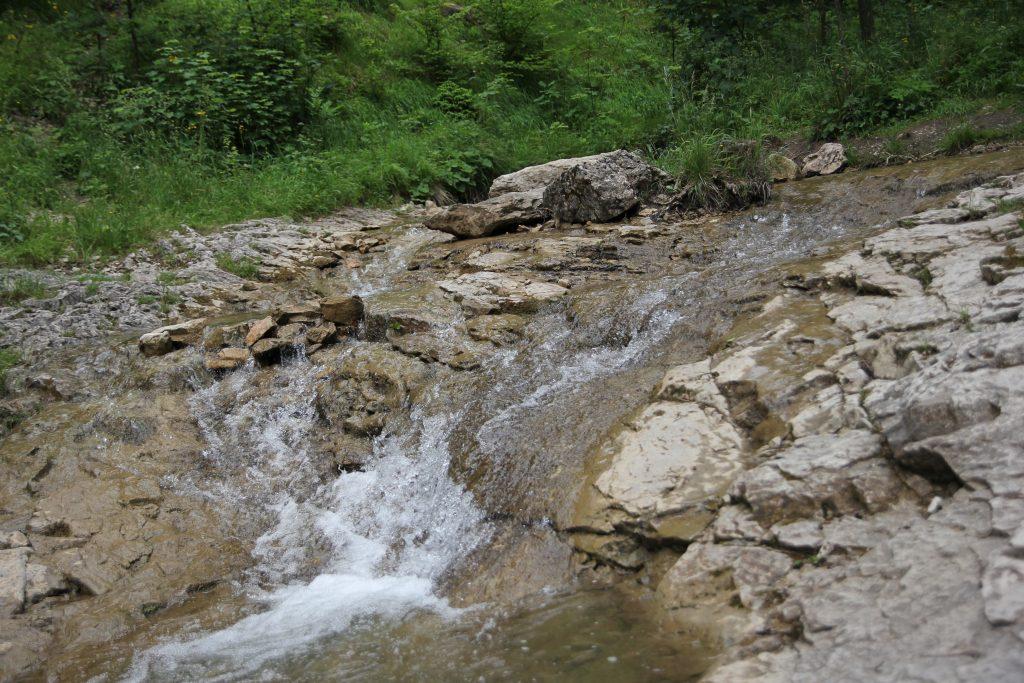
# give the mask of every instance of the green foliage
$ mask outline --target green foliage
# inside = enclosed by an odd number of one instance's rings
[[[682,189],[678,200],[680,208],[716,210],[741,207],[767,200],[770,194],[770,170],[768,156],[759,141],[739,141],[725,138],[718,133],[695,137],[669,150],[659,161],[661,165],[677,176],[677,185]]]
[[[79,261],[125,251],[184,223],[197,229],[262,215],[309,216],[354,203],[392,204],[411,197],[446,201],[479,198],[495,175],[550,159],[618,148],[642,149],[696,185],[712,180],[761,177],[756,156],[737,156],[721,146],[722,139],[761,140],[771,136],[847,137],[928,115],[962,116],[984,98],[1015,105],[1023,95],[1024,23],[1004,20],[1014,12],[1008,2],[879,3],[874,40],[861,43],[850,11],[843,31],[829,2],[821,37],[818,15],[798,0],[642,0],[631,2],[564,0],[479,0],[456,4],[441,0],[363,0],[341,3],[331,0],[145,0],[129,16],[122,2],[51,4],[20,2],[0,11],[0,264],[45,264],[66,258]]]
[[[189,52],[176,40],[171,40],[158,50],[158,57],[147,74],[145,83],[122,91],[114,103],[115,131],[136,137],[147,132],[157,133],[171,138],[187,139],[222,149],[265,150],[293,138],[307,118],[308,83],[302,76],[302,64],[297,60],[286,57],[280,50],[241,43],[225,59],[219,60],[206,51]]]

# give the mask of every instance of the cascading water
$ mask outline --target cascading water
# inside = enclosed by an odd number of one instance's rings
[[[211,444],[210,457],[220,461],[245,460],[254,488],[244,499],[265,497],[267,510],[277,515],[276,524],[258,540],[255,552],[263,579],[272,581],[269,590],[250,589],[268,609],[245,618],[229,628],[190,641],[167,643],[145,652],[134,665],[130,679],[245,678],[329,635],[343,632],[361,617],[378,616],[397,618],[421,609],[453,614],[445,601],[434,593],[435,583],[445,570],[487,536],[488,528],[469,494],[448,477],[447,437],[458,416],[414,411],[411,420],[416,429],[403,435],[384,434],[375,441],[373,456],[363,472],[342,473],[333,483],[315,491],[304,501],[296,497],[307,485],[289,475],[309,468],[302,443],[314,423],[308,383],[316,367],[300,357],[283,369],[284,385],[268,397],[271,401],[243,396],[235,411],[214,422],[202,408],[196,411]],[[294,580],[303,554],[316,545],[327,546],[321,573],[308,583]],[[200,393],[196,405],[208,405]]]
[[[317,417],[314,401],[318,367],[300,353],[283,364],[268,388],[254,385],[256,370],[252,365],[196,393],[190,405],[208,445],[204,457],[220,471],[242,470],[245,486],[209,488],[203,493],[246,508],[269,529],[257,539],[248,592],[266,608],[227,628],[194,639],[161,644],[137,656],[128,680],[242,680],[259,671],[272,676],[273,667],[325,637],[346,631],[360,618],[383,617],[397,619],[414,612],[430,611],[447,616],[456,613],[435,591],[437,579],[489,535],[489,526],[469,493],[450,478],[448,440],[461,416],[436,407],[437,395],[425,397],[411,412],[407,428],[400,434],[385,432],[374,440],[372,454],[362,471],[341,473],[330,485],[317,484],[307,445]],[[381,291],[417,249],[432,240],[429,232],[413,229],[406,232],[399,247],[352,285],[362,295]],[[317,559],[321,572],[310,581],[302,581],[302,569]]]

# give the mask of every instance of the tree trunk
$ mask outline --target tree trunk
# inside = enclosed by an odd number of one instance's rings
[[[138,72],[141,66],[141,57],[135,22],[135,10],[133,0],[126,0],[127,17],[132,50],[132,58],[134,70]]]
[[[839,44],[844,46],[845,40],[843,10],[843,0],[834,0],[834,7],[836,31]]]
[[[872,0],[858,0],[858,12],[859,18],[860,36],[863,43],[868,43],[873,39],[875,27],[874,23],[874,10],[872,4]]]
[[[819,43],[822,48],[826,45],[828,38],[827,2],[827,0],[818,0],[819,30]]]

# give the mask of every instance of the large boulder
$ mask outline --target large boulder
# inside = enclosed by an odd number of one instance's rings
[[[620,217],[635,208],[645,199],[658,192],[668,180],[668,176],[633,153],[623,150],[618,150],[582,161],[572,166],[544,189],[543,206],[559,221],[574,223],[597,222],[608,222]]]
[[[512,192],[493,197],[476,204],[459,204],[444,208],[426,220],[425,224],[428,228],[448,233],[463,238],[475,238],[485,236],[522,225],[528,225],[540,222],[547,216],[542,206],[542,191],[538,189],[527,192]]]
[[[804,158],[803,175],[809,176],[834,174],[842,170],[847,165],[847,159],[843,145],[836,143],[825,143],[815,152]]]
[[[162,355],[200,341],[206,324],[205,318],[200,318],[166,326],[145,334],[139,338],[139,347],[144,356],[150,357]]]
[[[497,197],[508,193],[527,192],[544,189],[553,182],[567,170],[577,165],[594,161],[605,155],[601,154],[591,156],[556,160],[543,164],[527,167],[515,172],[500,176],[493,181],[489,193],[489,197]]]

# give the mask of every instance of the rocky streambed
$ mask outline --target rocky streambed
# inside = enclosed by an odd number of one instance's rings
[[[20,349],[24,363],[9,373],[0,456],[0,670],[6,678],[49,680],[499,680],[1016,680],[1024,670],[1018,633],[1024,616],[1022,391],[1024,278],[1023,154],[1012,150],[777,184],[772,201],[741,213],[685,218],[664,210],[663,178],[627,153],[560,162],[500,178],[483,204],[439,209],[351,210],[314,222],[254,221],[206,235],[184,232],[94,272],[4,273],[7,278],[35,277],[47,294],[0,310],[0,343]]]

